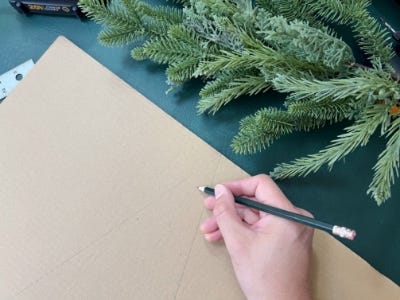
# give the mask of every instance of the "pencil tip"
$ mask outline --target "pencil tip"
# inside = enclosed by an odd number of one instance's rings
[[[203,192],[205,191],[205,187],[203,186],[198,186],[198,189]]]

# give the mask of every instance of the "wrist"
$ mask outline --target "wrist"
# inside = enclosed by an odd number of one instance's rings
[[[312,295],[310,286],[309,281],[302,282],[298,282],[295,284],[291,284],[289,280],[285,286],[265,284],[257,286],[254,286],[250,289],[252,290],[244,291],[247,300],[312,300]]]
[[[270,292],[262,294],[256,294],[258,295],[253,294],[248,296],[246,294],[246,299],[249,300],[312,300],[312,297],[310,292],[309,291],[305,292],[300,292],[300,291],[297,293],[290,294],[285,292],[281,293],[274,292],[272,293]]]

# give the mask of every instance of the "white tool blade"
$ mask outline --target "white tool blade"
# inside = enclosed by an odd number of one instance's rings
[[[32,59],[29,60],[8,71],[0,76],[0,101],[6,97],[18,84],[28,73],[33,67],[34,63]]]

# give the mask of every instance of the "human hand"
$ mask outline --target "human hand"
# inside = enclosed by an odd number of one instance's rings
[[[223,239],[231,259],[238,282],[247,299],[252,300],[258,299],[281,300],[296,300],[311,299],[311,269],[310,264],[313,229],[304,225],[293,222],[234,203],[233,195],[242,196],[276,207],[311,217],[310,213],[293,205],[285,196],[271,178],[266,175],[259,175],[245,179],[228,182],[215,187],[215,196],[207,197],[204,202],[206,207],[214,214],[204,221],[200,228],[207,240],[213,242]]]

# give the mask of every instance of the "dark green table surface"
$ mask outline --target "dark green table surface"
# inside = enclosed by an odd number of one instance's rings
[[[282,99],[280,95],[272,92],[258,97],[242,98],[229,105],[214,116],[198,116],[195,108],[201,83],[194,81],[187,84],[182,88],[166,95],[167,86],[163,67],[147,62],[136,62],[129,58],[130,47],[108,48],[99,45],[96,39],[100,27],[89,21],[83,22],[74,18],[36,15],[28,17],[17,13],[6,1],[2,0],[0,4],[0,74],[31,58],[36,62],[57,36],[63,35],[72,41],[177,120],[245,170],[250,174],[267,173],[279,162],[288,161],[296,157],[315,152],[325,145],[339,133],[344,125],[329,127],[317,132],[296,134],[285,137],[278,141],[268,150],[259,154],[248,156],[235,155],[230,148],[230,143],[238,128],[240,119],[267,104],[278,104]],[[341,241],[371,264],[371,265],[400,285],[400,221],[398,217],[400,213],[399,180],[392,189],[392,198],[380,207],[365,194],[373,174],[371,170],[378,155],[384,147],[384,141],[376,135],[367,146],[349,155],[344,162],[338,163],[330,173],[325,168],[312,176],[282,181],[278,183],[291,200],[297,205],[305,208],[312,212],[316,218],[327,222],[346,225],[357,230],[358,234],[356,240],[351,242]],[[383,16],[396,28],[400,29],[400,4],[394,0],[374,1],[373,12],[378,16]],[[395,64],[400,65],[397,60]]]

